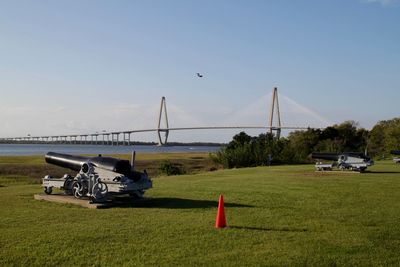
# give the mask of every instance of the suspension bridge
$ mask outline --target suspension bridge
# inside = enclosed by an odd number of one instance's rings
[[[10,143],[29,144],[33,143],[60,144],[80,144],[103,145],[131,145],[133,141],[131,138],[134,134],[139,133],[153,132],[157,134],[158,144],[161,145],[167,145],[170,132],[177,131],[211,130],[245,129],[256,129],[263,130],[272,134],[273,132],[279,138],[282,130],[305,130],[311,127],[286,126],[282,126],[281,122],[278,97],[278,92],[277,87],[274,87],[272,93],[272,98],[269,116],[268,124],[257,126],[252,125],[238,126],[208,126],[186,127],[169,127],[169,124],[167,111],[166,98],[162,96],[156,127],[147,129],[137,129],[121,131],[115,131],[107,132],[107,131],[84,134],[49,135],[41,136],[30,136],[0,138],[0,143]],[[274,126],[274,117],[276,116],[276,122]]]

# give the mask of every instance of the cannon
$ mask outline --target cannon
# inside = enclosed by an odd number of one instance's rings
[[[392,150],[389,152],[393,155],[400,155],[400,150]],[[400,157],[394,157],[393,160],[394,163],[400,164]]]
[[[54,187],[63,190],[66,195],[72,195],[77,198],[87,197],[94,202],[101,202],[105,201],[114,195],[121,195],[125,194],[135,198],[142,198],[145,191],[152,187],[152,181],[150,180],[146,171],[140,172],[134,170],[134,163],[135,153],[132,154],[132,164],[127,160],[118,159],[110,157],[104,157],[100,155],[96,157],[87,157],[50,152],[45,155],[45,161],[50,164],[69,169],[78,172],[74,177],[66,173],[62,178],[54,178],[48,175],[43,178],[43,186],[45,194],[51,194]]]
[[[362,172],[366,170],[368,166],[372,166],[374,163],[365,153],[359,152],[345,152],[341,153],[319,152],[313,152],[310,157],[314,159],[325,160],[329,160],[333,162],[329,164],[318,162],[314,165],[317,171],[326,170],[332,170],[333,166],[335,166],[341,170],[351,170],[355,171]]]

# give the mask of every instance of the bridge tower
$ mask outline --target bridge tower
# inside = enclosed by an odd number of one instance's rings
[[[277,87],[273,87],[271,106],[269,120],[269,133],[272,134],[274,130],[275,132],[276,130],[276,136],[279,140],[281,132],[281,124],[279,106],[278,95],[278,91]],[[273,126],[273,122],[274,116],[275,111],[276,111],[277,121],[277,126]]]
[[[166,101],[164,95],[161,99],[160,109],[158,123],[157,132],[159,140],[159,145],[161,146],[166,144],[168,139],[169,131],[168,115],[167,114]],[[163,129],[161,126],[162,120],[162,116],[164,112],[164,120],[165,126]],[[162,133],[164,133],[164,138],[162,138]]]

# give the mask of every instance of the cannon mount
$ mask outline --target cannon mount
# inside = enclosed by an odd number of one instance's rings
[[[315,167],[317,171],[331,171],[335,165],[339,170],[345,171],[343,170],[350,170],[360,172],[364,172],[368,166],[372,166],[374,163],[365,153],[359,152],[345,152],[341,153],[321,152],[314,152],[310,155],[312,159],[324,160],[328,160],[333,162],[331,163],[323,163],[320,161],[316,161]]]
[[[150,180],[146,171],[140,172],[134,170],[134,163],[135,153],[132,154],[132,164],[127,160],[123,160],[110,157],[103,157],[100,155],[97,157],[91,157],[77,156],[50,152],[45,155],[46,162],[55,165],[73,170],[78,172],[75,177],[66,174],[61,178],[54,178],[47,174],[43,179],[43,186],[45,194],[51,194],[54,188],[58,188],[64,191],[65,195],[72,195],[76,198],[82,198],[87,197],[93,202],[104,202],[116,195],[128,195],[133,198],[142,198],[145,191],[152,187],[152,181]]]

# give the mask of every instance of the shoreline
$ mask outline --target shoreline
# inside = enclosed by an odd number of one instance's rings
[[[112,155],[119,154],[130,154],[135,150],[137,154],[150,153],[148,154],[167,153],[188,153],[192,152],[199,153],[213,153],[219,150],[221,146],[191,146],[187,145],[183,146],[175,146],[171,145],[165,146],[143,145],[123,146],[96,145],[57,144],[0,144],[0,156],[18,156],[43,155],[51,151],[66,154],[108,154]]]

